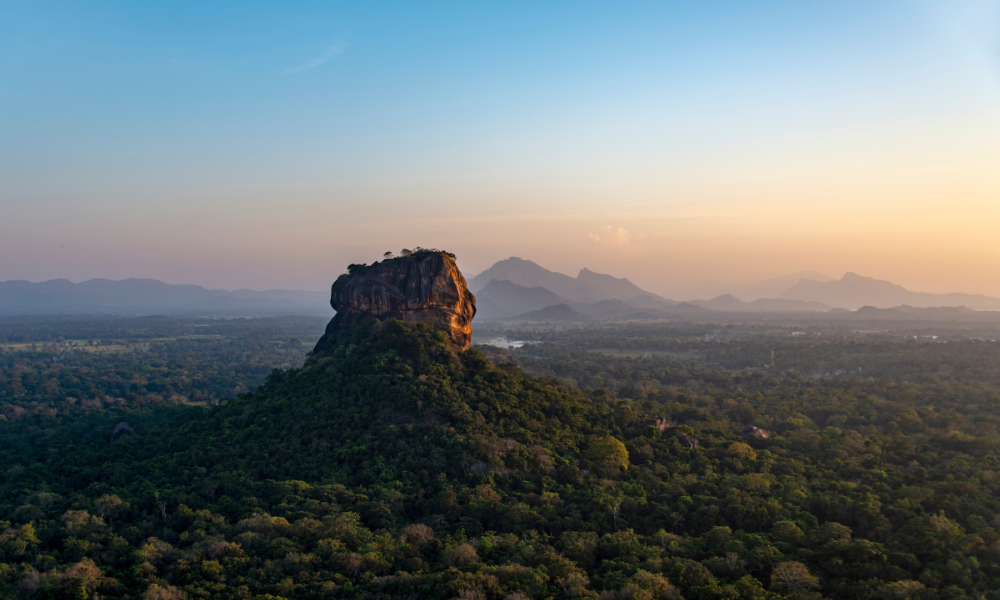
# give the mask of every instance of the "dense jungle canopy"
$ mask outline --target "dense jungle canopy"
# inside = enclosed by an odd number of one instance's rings
[[[579,597],[725,599],[787,598],[1000,598],[998,393],[995,344],[968,341],[932,373],[918,367],[933,347],[901,344],[859,357],[897,352],[900,376],[815,378],[793,372],[731,371],[667,357],[618,357],[548,344],[515,356],[506,351],[449,351],[443,333],[390,320],[358,328],[327,356],[310,358],[300,367],[273,370],[261,388],[207,405],[148,394],[91,406],[56,402],[60,390],[44,390],[44,369],[54,368],[41,347],[0,354],[4,421],[0,422],[0,595],[14,598],[439,598],[500,599]],[[118,370],[73,370],[55,381],[80,389],[90,373],[104,373],[109,386],[132,381],[131,369],[143,369],[122,353]],[[749,425],[767,431],[767,438],[745,433]],[[92,352],[78,360],[100,361]]]

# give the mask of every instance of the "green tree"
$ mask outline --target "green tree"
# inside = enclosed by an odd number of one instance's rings
[[[629,466],[629,454],[624,443],[614,437],[609,436],[600,438],[592,442],[585,455],[586,458],[598,464],[615,469],[627,470]]]

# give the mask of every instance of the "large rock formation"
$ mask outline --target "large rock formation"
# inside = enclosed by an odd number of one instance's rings
[[[743,435],[751,435],[759,438],[766,439],[770,437],[768,432],[761,428],[755,426],[749,425],[743,429]]]
[[[698,447],[699,443],[697,439],[693,437],[688,435],[684,432],[677,432],[676,437],[679,441],[684,447],[693,449]]]
[[[129,435],[135,435],[134,430],[125,422],[120,422],[115,428],[112,433],[111,442],[113,443],[124,436]]]
[[[367,318],[398,319],[407,322],[429,322],[449,335],[452,347],[457,350],[467,349],[471,341],[471,322],[476,312],[475,297],[469,289],[451,254],[437,251],[419,251],[408,256],[387,259],[370,265],[351,265],[348,273],[340,276],[332,286],[331,305],[337,312],[313,351],[314,355],[321,355],[336,342],[342,331]]]

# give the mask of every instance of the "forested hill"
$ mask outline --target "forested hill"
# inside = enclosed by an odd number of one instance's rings
[[[157,280],[132,278],[119,281],[94,279],[75,284],[65,278],[36,283],[20,280],[0,282],[0,315],[162,315],[166,314],[179,315],[328,315],[327,294],[323,292],[275,289],[263,291],[206,289],[200,286],[168,284]]]
[[[1000,575],[998,478],[1000,449],[995,433],[997,391],[977,384],[951,390],[854,378],[833,383],[759,373],[747,377],[672,362],[660,373],[684,386],[633,386],[622,399],[605,390],[572,390],[556,379],[527,376],[514,363],[495,365],[474,349],[456,354],[430,325],[386,321],[360,326],[301,368],[274,372],[262,388],[209,409],[169,406],[31,415],[4,423],[0,445],[0,531],[0,596],[47,598],[438,598],[507,599],[567,597],[728,599],[775,598],[996,598]],[[963,421],[950,416],[957,396],[982,406],[986,421]],[[743,434],[753,424],[771,428],[769,438]]]

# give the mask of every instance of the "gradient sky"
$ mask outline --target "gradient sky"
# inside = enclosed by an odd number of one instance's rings
[[[336,2],[0,2],[0,280],[150,277],[213,287],[325,289],[349,262],[372,261],[386,251],[419,245],[452,250],[469,276],[512,254],[573,275],[582,267],[627,277],[646,288],[674,298],[707,279],[744,283],[812,268],[839,278],[846,270],[894,281],[917,291],[1000,294],[1000,0],[887,1],[378,3]]]

